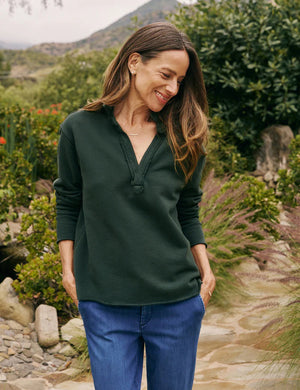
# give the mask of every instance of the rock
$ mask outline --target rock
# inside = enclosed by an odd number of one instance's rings
[[[33,361],[37,362],[38,363],[44,362],[43,361],[44,359],[41,355],[35,354],[32,356]]]
[[[59,352],[59,354],[61,354],[67,357],[72,357],[76,355],[77,355],[77,353],[75,349],[70,345],[66,345],[66,346],[62,348]]]
[[[18,242],[16,238],[12,238],[6,245],[3,241],[8,233],[14,236],[14,234],[18,235],[18,232],[13,233],[10,231],[5,232],[5,228],[16,230],[12,222],[8,222],[0,225],[0,283],[7,277],[15,278],[16,276],[15,268],[17,264],[25,263],[28,251]],[[6,259],[5,262],[1,260]],[[19,223],[19,228],[21,225]]]
[[[63,340],[67,341],[78,349],[80,350],[83,346],[85,338],[85,332],[83,323],[82,319],[78,318],[75,318],[71,320],[61,328],[61,335]]]
[[[23,326],[19,323],[15,321],[11,320],[9,320],[6,322],[10,329],[15,330],[23,330]]]
[[[12,384],[17,386],[17,388],[21,388],[23,390],[48,390],[49,388],[48,383],[45,379],[39,378],[21,378],[23,379],[18,379],[12,382]]]
[[[21,390],[23,389],[19,389],[21,388],[12,384],[7,383],[3,383],[2,385],[1,383],[1,390]]]
[[[267,171],[264,176],[264,181],[269,182],[273,180],[274,176],[272,172],[271,171]]]
[[[62,346],[62,345],[63,344],[59,343],[53,347],[49,348],[47,348],[47,352],[50,354],[54,354],[59,352],[61,350]]]
[[[12,286],[13,279],[7,277],[0,285],[0,316],[6,319],[13,320],[19,323],[24,326],[33,321],[34,313],[32,305],[28,304],[24,305],[19,302],[18,297],[15,291]]]
[[[13,355],[17,354],[15,353],[17,352],[13,349],[12,348],[8,348],[7,354],[10,356]]]
[[[257,165],[256,170],[262,172],[264,175],[268,172],[276,173],[279,169],[287,169],[287,162],[289,151],[289,146],[291,141],[294,137],[292,130],[287,126],[274,125],[267,128],[262,132],[263,145],[259,151],[257,157]]]
[[[50,347],[56,345],[59,341],[59,334],[58,325],[57,312],[55,308],[51,306],[42,304],[36,309],[35,318],[36,316],[35,325],[39,344],[43,347]]]
[[[57,390],[94,390],[94,386],[93,383],[85,382],[86,383],[81,383],[79,382],[75,383],[72,381],[67,381],[57,385],[55,388]]]

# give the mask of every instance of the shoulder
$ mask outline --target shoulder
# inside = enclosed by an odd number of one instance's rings
[[[106,116],[103,110],[95,111],[78,110],[68,115],[65,119],[61,124],[60,129],[60,133],[65,135],[67,138],[72,139],[77,131],[82,131],[85,127],[91,126],[95,123],[98,124],[105,120]]]

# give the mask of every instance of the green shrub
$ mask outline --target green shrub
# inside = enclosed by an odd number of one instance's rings
[[[6,221],[9,213],[16,207],[21,205],[27,207],[33,197],[32,172],[32,165],[25,159],[22,151],[14,150],[11,155],[4,151],[4,152],[0,154],[0,170],[1,174],[0,187],[0,223]]]
[[[232,174],[244,171],[247,165],[246,160],[240,153],[234,144],[230,127],[226,126],[225,122],[217,116],[214,116],[211,120],[210,127],[209,142],[208,144],[206,166],[205,172],[208,172],[212,169],[214,169],[215,175],[219,177],[224,176],[224,174]]]
[[[277,0],[275,7],[271,1],[263,0],[209,0],[198,0],[194,5],[182,7],[169,19],[188,35],[194,44],[201,61],[211,109],[211,116],[217,115],[224,120],[231,129],[236,145],[243,156],[248,156],[248,170],[255,167],[253,156],[260,141],[260,132],[266,127],[275,123],[286,124],[295,130],[299,124],[299,118],[298,108],[300,104],[299,86],[300,82],[300,45],[299,16],[300,0]]]
[[[17,279],[12,283],[21,300],[31,300],[36,306],[43,303],[53,305],[58,310],[58,314],[62,317],[77,315],[77,309],[71,298],[67,294],[62,284],[62,270],[58,247],[56,243],[56,222],[55,197],[53,194],[49,199],[44,196],[38,199],[33,200],[30,205],[30,213],[23,216],[21,233],[18,238],[24,245],[29,252],[25,264],[16,265]]]
[[[36,181],[39,178],[54,180],[57,170],[56,162],[57,144],[59,135],[58,130],[60,124],[63,120],[63,116],[60,110],[60,106],[55,104],[48,109],[42,110],[33,108],[28,111],[17,106],[8,107],[0,106],[0,136],[6,140],[6,144],[2,145],[3,149],[10,155],[16,150],[22,151],[24,157],[32,166],[32,181]]]
[[[277,200],[273,189],[268,188],[265,183],[255,178],[255,177],[244,174],[236,174],[223,186],[222,191],[232,190],[246,184],[245,189],[245,193],[240,202],[236,203],[232,209],[232,212],[235,212],[246,209],[253,213],[249,219],[250,222],[262,221],[266,221],[278,223],[279,210],[278,205],[278,200]]]
[[[52,103],[62,103],[62,107],[63,111],[69,113],[78,109],[87,103],[87,100],[95,99],[99,97],[101,92],[102,76],[106,68],[117,52],[115,49],[107,49],[102,51],[93,51],[83,54],[79,54],[75,52],[65,55],[62,59],[59,67],[57,68],[46,77],[41,84],[39,92],[36,97],[35,104],[42,108],[47,107]]]
[[[292,141],[290,145],[290,152],[288,162],[289,169],[279,170],[279,175],[280,177],[278,182],[277,189],[279,193],[279,197],[283,204],[290,206],[295,206],[300,204],[300,141],[300,135],[297,135]]]

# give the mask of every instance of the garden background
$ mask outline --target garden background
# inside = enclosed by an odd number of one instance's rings
[[[207,161],[202,184],[204,191],[200,214],[208,245],[208,254],[217,279],[217,287],[210,304],[225,308],[237,297],[242,295],[242,282],[235,274],[235,266],[254,258],[261,270],[273,262],[279,250],[275,243],[284,241],[288,246],[288,256],[293,265],[292,269],[273,263],[286,287],[287,302],[274,313],[274,321],[269,324],[269,340],[279,359],[288,359],[292,371],[299,371],[300,344],[299,297],[300,270],[299,266],[300,250],[299,224],[300,218],[300,162],[299,105],[300,65],[299,0],[279,0],[275,3],[262,0],[238,0],[208,1],[199,0],[192,6],[179,6],[169,14],[167,1],[161,2],[168,20],[187,33],[195,46],[202,64],[210,107],[210,132]],[[61,282],[61,268],[55,232],[55,196],[52,190],[52,183],[57,173],[56,158],[59,126],[66,116],[84,105],[88,99],[95,99],[101,92],[102,74],[120,46],[121,41],[102,49],[64,49],[61,55],[47,54],[44,50],[0,51],[0,181],[0,210],[1,248],[15,247],[22,255],[15,255],[16,266],[11,256],[0,258],[1,264],[10,262],[14,264],[14,287],[21,300],[30,300],[36,306],[43,303],[55,306],[62,322],[78,314],[76,308],[64,291]],[[257,160],[262,141],[263,129],[273,125],[287,125],[294,134],[286,167],[277,171],[271,184],[257,174]],[[153,10],[150,18],[149,14],[139,14],[119,35],[124,37],[139,26],[162,17]],[[14,66],[23,65],[35,72],[36,77],[14,77],[11,73]],[[12,222],[21,224],[20,234],[14,236],[10,228]],[[281,214],[288,220],[288,227],[279,223]],[[147,4],[153,6],[159,3],[155,0]],[[8,275],[2,274],[0,282]]]

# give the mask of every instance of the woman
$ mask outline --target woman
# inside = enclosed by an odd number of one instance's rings
[[[206,306],[215,287],[215,280],[209,265],[204,237],[198,217],[198,205],[202,194],[199,185],[205,158],[203,146],[207,137],[207,100],[201,69],[196,53],[187,37],[169,23],[154,23],[139,29],[127,41],[107,69],[102,97],[69,116],[62,125],[59,146],[59,178],[54,182],[57,198],[57,231],[63,269],[63,285],[80,309],[86,331],[92,371],[96,390],[135,390],[140,388],[144,346],[146,351],[148,390],[187,390],[192,388],[199,331]]]

